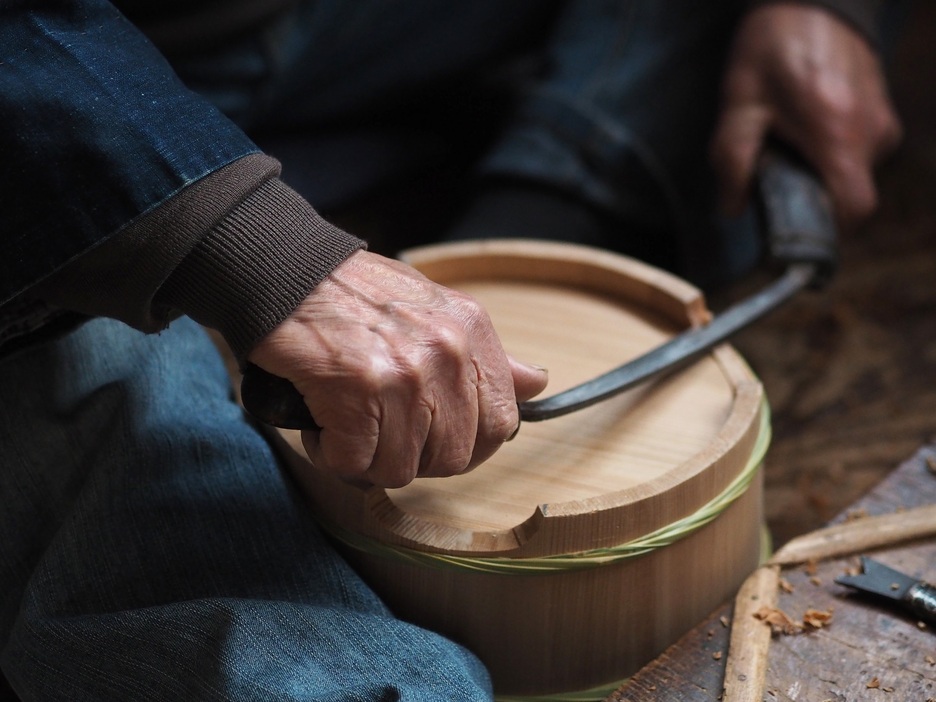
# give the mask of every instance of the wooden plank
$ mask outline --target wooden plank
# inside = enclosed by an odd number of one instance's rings
[[[785,568],[781,573],[783,587],[777,592],[777,608],[799,623],[808,608],[832,613],[829,626],[792,635],[773,636],[770,640],[763,692],[753,699],[783,702],[789,700],[855,700],[860,699],[921,700],[936,699],[936,641],[932,627],[922,625],[913,618],[835,584],[833,579],[858,565],[856,555]],[[608,697],[606,702],[713,702],[722,700],[730,632],[735,603],[726,603],[632,678],[631,682]],[[900,466],[867,495],[830,522],[840,524],[870,516],[891,514],[936,503],[936,445],[927,445]],[[936,578],[936,544],[931,538],[887,546],[868,552],[885,564],[919,577]]]

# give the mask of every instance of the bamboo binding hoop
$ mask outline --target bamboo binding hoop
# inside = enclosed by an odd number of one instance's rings
[[[490,669],[496,693],[504,699],[600,699],[733,594],[762,558],[762,483],[760,466],[771,432],[761,384],[736,352],[724,345],[685,370],[564,417],[523,425],[518,437],[472,473],[454,478],[418,480],[401,490],[363,489],[315,473],[305,458],[298,432],[277,430],[293,471],[325,527],[333,534],[351,563],[400,617],[442,633],[472,649]],[[508,352],[550,370],[549,395],[580,383],[658,345],[685,327],[705,323],[710,317],[699,291],[676,277],[620,255],[571,244],[510,240],[435,245],[405,252],[403,259],[436,281],[475,295],[486,307]]]

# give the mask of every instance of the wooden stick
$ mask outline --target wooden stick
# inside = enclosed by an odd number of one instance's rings
[[[765,684],[769,646],[771,637],[771,627],[765,622],[755,617],[755,613],[763,607],[774,608],[778,600],[779,566],[763,566],[755,571],[743,584],[736,597],[729,646],[729,653],[726,664],[723,702],[760,702]]]
[[[815,531],[792,540],[778,550],[767,563],[772,565],[789,566],[810,561],[840,557],[866,550],[895,545],[902,542],[920,538],[936,536],[936,504],[879,516],[862,518]]]

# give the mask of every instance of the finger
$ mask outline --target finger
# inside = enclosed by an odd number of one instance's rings
[[[406,396],[395,402],[387,405],[383,413],[378,440],[370,465],[365,472],[370,483],[387,488],[398,488],[409,484],[419,474],[425,448],[433,421],[432,413],[429,407]]]
[[[895,151],[902,141],[904,136],[903,126],[898,116],[892,109],[888,108],[880,117],[877,128],[878,137],[874,145],[872,156],[874,163],[878,163]]]
[[[440,403],[432,417],[432,422],[422,450],[418,474],[423,477],[444,477],[461,474],[471,468],[478,430],[478,410],[477,393],[472,382],[469,391],[445,396],[445,403]]]
[[[508,355],[513,381],[514,390],[517,402],[524,402],[544,391],[548,383],[548,372],[545,368],[521,362]]]
[[[334,474],[344,480],[359,480],[366,475],[373,461],[379,438],[379,424],[373,417],[360,413],[349,417],[340,416],[333,418],[318,432],[302,432],[303,445],[313,465],[325,472]]]
[[[878,194],[871,163],[855,154],[838,154],[820,163],[819,167],[821,176],[828,189],[840,227],[845,231],[852,230],[875,211],[878,201]]]
[[[711,162],[717,178],[720,210],[726,215],[737,216],[742,213],[750,197],[751,185],[758,157],[762,149],[764,140],[771,123],[771,113],[764,106],[752,105],[729,109],[722,114],[712,142],[711,153]]]
[[[478,404],[478,428],[469,470],[475,468],[489,458],[508,440],[515,434],[520,421],[519,410],[513,384],[511,368],[505,357],[503,366],[490,375],[485,375],[479,371],[479,381],[477,390]]]

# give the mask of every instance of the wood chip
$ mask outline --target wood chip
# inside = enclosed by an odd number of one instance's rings
[[[866,684],[866,688],[871,689],[876,689],[880,688],[880,682],[878,678],[874,677]]]
[[[803,624],[814,629],[820,629],[826,626],[831,622],[832,616],[832,612],[808,608],[804,614],[803,619]]]
[[[794,593],[794,587],[789,581],[784,578],[780,578],[779,582],[779,586],[781,590],[787,593]]]
[[[822,585],[822,583],[821,579],[815,576],[813,576],[809,578],[810,581],[813,585],[818,587]]]
[[[817,571],[817,560],[814,558],[809,558],[804,565],[804,572],[808,575],[813,576]]]
[[[714,660],[721,660],[723,656],[723,655],[722,651],[715,651],[712,656]]]
[[[931,655],[927,655],[924,660],[928,665],[932,666],[936,665],[936,657],[935,657]]]
[[[754,617],[768,624],[771,628],[772,634],[777,635],[781,634],[786,635],[791,635],[799,633],[802,629],[802,626],[791,619],[788,615],[778,608],[762,607],[754,613]]]
[[[723,616],[720,616],[719,620],[721,624],[724,628],[728,628],[728,627],[730,623],[730,619],[725,615],[721,615]]]

